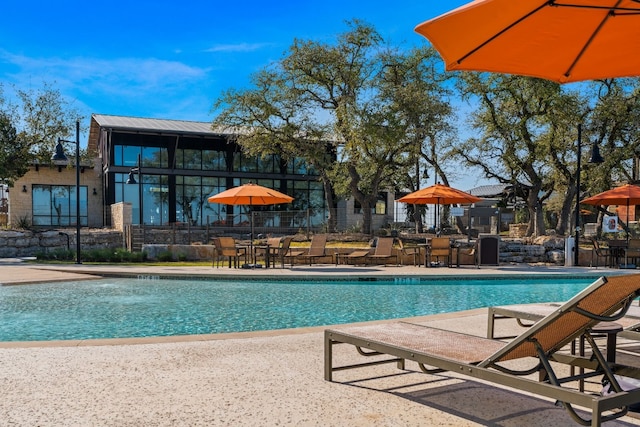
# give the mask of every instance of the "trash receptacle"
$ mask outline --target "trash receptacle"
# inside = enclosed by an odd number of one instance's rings
[[[500,237],[497,235],[484,235],[480,234],[478,238],[478,265],[499,265],[499,251]]]
[[[575,251],[575,237],[567,237],[565,240],[565,249],[564,253],[565,259],[565,264],[564,262],[565,267],[570,267],[574,266],[575,255],[574,251]]]

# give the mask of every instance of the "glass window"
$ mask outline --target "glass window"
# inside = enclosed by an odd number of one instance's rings
[[[225,180],[220,178],[206,178],[187,176],[176,176],[176,220],[179,222],[190,223],[193,225],[199,225],[217,222],[217,224],[225,223],[224,217],[226,210],[223,205],[208,202],[208,198],[213,195],[217,194],[225,189],[223,185]]]
[[[225,156],[225,151],[209,150],[202,150],[202,170],[227,171]]]
[[[169,219],[168,204],[168,198],[169,192],[167,175],[147,175],[143,173],[143,183],[141,189],[139,176],[135,174],[136,184],[126,184],[128,174],[115,174],[115,203],[124,202],[131,203],[132,207],[132,224],[140,224],[140,208],[142,207],[143,219],[145,225],[162,225],[167,224]],[[142,189],[142,206],[140,202],[140,192]]]
[[[141,147],[137,146],[123,146],[123,155],[122,162],[119,166],[125,166],[132,167],[137,166],[138,157],[141,153]]]
[[[142,166],[145,167],[164,168],[168,167],[168,154],[166,148],[156,147],[142,147]]]
[[[290,159],[287,163],[287,172],[293,174],[302,175],[306,175],[308,172],[307,168],[306,163],[303,159],[299,158]]]
[[[180,169],[201,170],[202,168],[202,153],[200,150],[184,149],[178,149],[176,152],[176,168]]]
[[[32,186],[32,201],[33,225],[75,226],[77,224],[76,211],[76,201],[77,199],[75,186],[64,186],[38,185],[36,184]],[[86,186],[80,186],[80,225],[87,226],[88,222],[87,211],[87,195],[88,190]]]
[[[275,168],[274,167],[275,162],[274,161],[274,156],[270,155],[265,158],[261,157],[257,159],[257,164],[258,172],[265,173],[272,173],[276,172]]]

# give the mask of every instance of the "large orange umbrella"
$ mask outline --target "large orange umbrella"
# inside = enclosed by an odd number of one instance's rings
[[[593,79],[636,76],[640,73],[640,3],[636,0],[476,0],[452,11],[418,25],[416,31],[430,40],[443,58],[447,70],[466,70],[495,72],[539,77],[561,83]]]
[[[412,204],[432,204],[437,205],[436,216],[440,205],[461,204],[471,204],[482,200],[482,199],[460,190],[441,184],[435,184],[404,196],[397,200],[400,202]],[[434,227],[437,227],[437,218]]]
[[[640,187],[632,184],[627,184],[620,187],[605,191],[596,195],[587,198],[582,200],[581,203],[595,205],[609,206],[611,205],[626,206],[627,210],[627,221],[628,223],[629,210],[629,206],[634,205],[640,205]],[[627,241],[629,237],[628,230],[627,232]]]
[[[248,183],[240,186],[229,189],[208,198],[209,203],[215,203],[231,205],[246,205],[250,206],[261,205],[273,205],[293,202],[294,198],[278,191],[252,183]],[[254,227],[253,212],[250,216],[251,226],[250,250],[253,255],[253,245]]]
[[[625,185],[600,193],[582,200],[581,203],[593,205],[640,205],[640,186],[629,184],[625,184]]]

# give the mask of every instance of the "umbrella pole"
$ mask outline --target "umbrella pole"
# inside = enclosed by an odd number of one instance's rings
[[[256,264],[255,253],[253,249],[253,245],[254,227],[254,212],[252,204],[250,207],[251,211],[251,221],[250,242],[250,247],[251,253],[252,265],[255,269]]]

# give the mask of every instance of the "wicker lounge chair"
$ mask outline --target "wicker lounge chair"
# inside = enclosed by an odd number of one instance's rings
[[[573,298],[533,325],[509,343],[405,322],[398,322],[331,329],[325,330],[324,356],[324,379],[332,382],[335,371],[394,362],[403,370],[406,360],[416,361],[424,373],[439,373],[449,371],[554,399],[561,403],[573,420],[583,425],[600,426],[602,422],[618,418],[626,414],[630,404],[640,401],[640,389],[624,392],[614,376],[615,373],[636,377],[640,376],[640,369],[607,362],[592,336],[589,330],[601,321],[620,319],[640,292],[640,274],[599,279]],[[550,362],[580,367],[587,370],[579,379],[603,375],[616,391],[613,395],[602,396],[577,390],[566,383],[579,380],[573,376],[558,378],[559,366]],[[377,358],[371,362],[342,366],[333,366],[334,345],[344,343],[354,345],[362,356],[388,355],[392,358]],[[569,343],[583,336],[590,345],[593,355],[588,358],[559,351]],[[532,368],[518,371],[503,364],[512,360],[532,361]],[[591,411],[591,419],[586,419],[574,409],[574,405]],[[541,373],[538,381],[530,377],[537,372]]]

